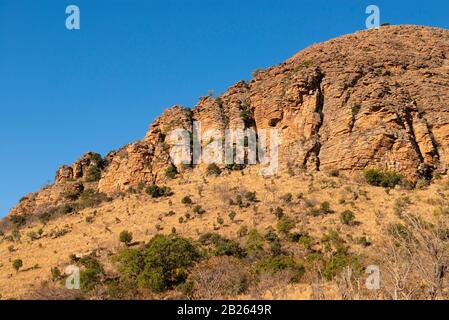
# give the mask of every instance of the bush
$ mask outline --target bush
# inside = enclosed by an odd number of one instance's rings
[[[154,292],[162,292],[171,288],[184,282],[187,276],[187,271],[200,257],[198,249],[187,239],[173,235],[168,236],[160,235],[155,235],[143,249],[126,249],[120,253],[116,260],[119,264],[119,271],[122,279],[132,280],[139,288],[147,288]]]
[[[244,225],[240,227],[237,233],[239,237],[243,237],[247,235],[248,233],[248,227]]]
[[[173,193],[170,188],[165,186],[161,187],[160,187],[156,185],[152,185],[147,187],[146,192],[148,194],[153,198],[165,197],[173,195]]]
[[[202,215],[206,212],[205,211],[200,205],[196,205],[193,209],[193,212],[196,214],[201,216]]]
[[[213,164],[209,164],[207,168],[207,172],[209,175],[213,175],[217,176],[221,174],[221,170],[216,163],[211,163]]]
[[[346,225],[352,225],[355,219],[355,216],[353,212],[349,210],[346,210],[340,214],[340,219],[341,223],[345,224]]]
[[[121,242],[127,245],[132,242],[133,238],[133,234],[130,232],[126,230],[125,230],[120,233],[119,238],[120,242]]]
[[[331,208],[330,207],[330,203],[327,201],[323,202],[322,201],[320,208],[322,213],[324,214],[328,214],[332,212]]]
[[[386,188],[393,188],[397,185],[401,183],[402,177],[398,173],[390,171],[383,171],[376,169],[368,169],[370,170],[366,170],[364,174],[366,182],[371,185],[376,186],[380,186]]]
[[[250,255],[255,256],[256,256],[263,251],[264,238],[260,235],[256,229],[252,229],[248,234],[245,244],[246,249]]]
[[[259,261],[254,269],[258,273],[264,272],[273,275],[284,270],[288,270],[292,272],[292,275],[290,281],[295,282],[299,281],[304,274],[305,273],[305,269],[302,265],[298,264],[294,261],[292,257],[283,255],[280,255],[272,257],[266,257]]]
[[[284,215],[284,210],[282,208],[278,207],[274,210],[274,214],[277,218],[279,221]]]
[[[340,174],[339,170],[333,169],[335,170],[331,170],[329,173],[329,176],[334,177],[339,177],[340,175]]]
[[[62,207],[63,214],[69,214],[74,212],[75,210],[75,209],[72,205],[68,204],[67,204],[65,205],[64,205],[63,209]]]
[[[199,241],[202,245],[208,246],[212,246],[212,254],[215,256],[232,256],[238,258],[242,258],[246,256],[246,252],[236,241],[225,238],[217,234],[213,233],[206,233],[200,236]]]
[[[348,253],[348,248],[341,246],[337,248],[336,253],[333,253],[331,257],[324,262],[323,274],[324,278],[330,281],[336,276],[341,273],[344,268],[350,265],[354,271],[354,275],[356,276],[360,273],[361,269],[358,256],[354,255]]]
[[[218,217],[217,218],[217,222],[219,225],[223,225],[224,223],[224,219],[220,216]]]
[[[255,202],[256,200],[256,192],[246,192],[245,195],[246,200],[250,201],[251,202]]]
[[[231,211],[228,216],[230,217],[228,218],[232,221],[234,221],[234,220],[236,216],[236,212],[235,211]]]
[[[101,169],[96,165],[89,167],[86,177],[86,182],[95,182],[100,180],[101,178]]]
[[[270,226],[267,231],[268,232],[264,235],[264,239],[267,241],[272,242],[279,240],[279,238],[276,233],[274,229]]]
[[[165,173],[166,177],[171,179],[175,179],[178,173],[177,169],[174,165],[170,165],[170,166],[166,168]]]
[[[291,230],[292,229],[296,226],[296,222],[291,218],[286,216],[283,216],[277,223],[277,228],[278,232],[284,235],[288,235]]]
[[[61,272],[59,268],[57,267],[53,267],[55,268],[51,268],[51,278],[53,282],[60,280],[61,278],[62,273]]]
[[[184,196],[181,201],[183,205],[184,204],[187,205],[191,205],[193,203],[192,199],[188,196]]]
[[[23,263],[24,262],[20,259],[17,259],[13,261],[12,266],[16,271],[17,273],[21,267],[22,269]]]
[[[101,281],[103,274],[104,276],[104,271],[100,263],[95,257],[91,256],[80,258],[79,263],[85,268],[80,271],[80,287],[84,290],[89,291],[95,288]]]
[[[81,195],[82,191],[80,190],[74,190],[72,191],[68,191],[63,193],[63,197],[68,200],[70,201],[74,201],[78,200]]]
[[[85,189],[81,194],[78,205],[79,209],[96,207],[97,206],[104,202],[112,200],[106,195],[107,194],[101,193],[92,189]]]
[[[365,237],[367,236],[364,236],[357,238],[356,243],[364,247],[369,247],[372,243]]]
[[[22,215],[11,215],[9,218],[10,222],[17,228],[18,228],[26,224],[26,217]]]

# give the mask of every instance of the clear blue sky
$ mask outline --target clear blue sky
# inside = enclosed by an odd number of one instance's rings
[[[38,189],[47,182],[52,181],[57,168],[64,163],[70,164],[85,152],[92,150],[104,154],[125,144],[143,137],[149,124],[165,108],[175,104],[193,107],[199,96],[206,95],[211,88],[218,94],[240,79],[249,79],[252,71],[259,67],[266,67],[283,61],[308,45],[362,29],[365,25],[365,9],[368,4],[377,4],[381,7],[382,21],[397,24],[411,23],[449,28],[449,5],[447,1],[369,1],[229,0],[145,0],[0,0],[0,216],[4,215],[25,193]],[[81,31],[68,31],[65,27],[65,7],[70,4],[77,4],[81,11]]]

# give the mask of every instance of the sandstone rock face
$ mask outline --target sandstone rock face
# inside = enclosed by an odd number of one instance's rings
[[[171,164],[170,151],[174,142],[169,139],[172,130],[182,128],[192,133],[195,120],[201,123],[201,134],[213,128],[222,133],[228,128],[278,129],[281,135],[279,163],[281,167],[293,166],[313,170],[330,170],[355,171],[373,167],[398,171],[412,181],[422,178],[430,179],[434,172],[446,173],[449,161],[449,31],[435,28],[408,26],[393,26],[363,31],[311,46],[280,65],[256,73],[250,82],[240,81],[217,98],[203,96],[193,110],[176,106],[165,111],[151,126],[145,138],[108,155],[98,186],[100,192],[111,193],[144,184],[164,182],[164,172]],[[85,179],[88,168],[95,163],[92,153],[88,153],[71,166],[63,166],[57,172],[54,185],[34,195],[34,199],[54,199],[65,184]],[[26,200],[18,206],[34,207],[37,200]],[[204,147],[210,142],[204,139],[200,144]]]

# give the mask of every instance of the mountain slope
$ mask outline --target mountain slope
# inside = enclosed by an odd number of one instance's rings
[[[0,246],[1,256],[11,260],[20,256],[26,263],[27,272],[17,274],[18,280],[7,269],[8,260],[2,262],[0,283],[14,289],[3,290],[3,294],[8,297],[39,286],[35,282],[47,279],[50,267],[66,265],[69,254],[95,251],[102,257],[118,250],[118,234],[122,229],[132,230],[136,240],[143,241],[160,232],[169,233],[174,226],[179,234],[195,238],[202,233],[215,230],[230,237],[235,236],[238,228],[245,225],[264,230],[276,224],[276,219],[269,211],[284,206],[288,214],[296,217],[301,230],[314,235],[318,239],[329,229],[338,225],[341,231],[353,234],[353,238],[367,236],[373,240],[380,239],[379,231],[395,220],[394,209],[396,199],[411,194],[424,198],[438,198],[446,191],[438,184],[425,191],[394,190],[387,196],[382,189],[361,185],[359,180],[350,180],[369,167],[399,172],[411,185],[418,181],[425,184],[434,177],[446,173],[448,163],[449,119],[449,30],[412,26],[396,26],[360,32],[311,46],[280,65],[255,72],[253,81],[240,81],[219,97],[203,97],[192,110],[177,106],[167,110],[152,124],[144,138],[102,157],[94,153],[88,153],[70,166],[63,166],[56,172],[55,183],[24,197],[2,222],[4,237],[18,226],[22,239],[7,238]],[[201,134],[213,128],[223,133],[225,129],[278,129],[281,135],[279,154],[279,170],[275,176],[262,178],[258,172],[259,164],[236,173],[221,166],[222,172],[220,177],[206,176],[206,165],[173,167],[170,151],[175,143],[168,139],[172,130],[183,128],[192,134],[194,122],[201,122]],[[352,208],[361,224],[355,229],[339,225],[336,217],[302,217],[303,213],[327,200],[337,213]],[[175,194],[171,198],[153,199],[141,194],[142,189],[152,185],[169,186]],[[249,191],[256,191],[260,202],[248,207],[234,208],[228,201]],[[194,198],[194,203],[203,207],[207,214],[192,218],[192,208],[180,203],[186,194]],[[223,227],[216,217],[226,217],[231,210],[242,218],[238,224],[228,220]],[[41,225],[43,232],[38,240],[24,241],[27,232],[37,230]],[[432,205],[418,200],[410,205],[417,210],[433,210]],[[293,193],[295,200],[290,204],[283,196]],[[330,172],[339,172],[340,178],[325,176]],[[167,169],[176,172],[176,180],[169,177]],[[387,211],[387,216],[379,219],[377,211]],[[202,140],[201,145],[206,148],[210,141]],[[304,293],[295,293],[292,297],[303,297]],[[47,268],[42,275],[39,268]]]

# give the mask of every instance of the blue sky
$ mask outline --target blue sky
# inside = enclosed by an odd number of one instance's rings
[[[95,151],[104,154],[125,144],[143,137],[149,124],[163,109],[175,104],[191,107],[210,90],[220,93],[240,79],[249,79],[253,70],[279,63],[311,44],[365,28],[365,7],[370,4],[377,4],[381,9],[382,21],[397,24],[409,23],[449,28],[449,4],[445,1],[355,1],[243,0],[145,0],[0,0],[0,216],[4,215],[26,192],[35,191],[53,179],[56,168],[65,163],[70,164],[87,151]],[[69,32],[65,27],[65,9],[70,3],[79,6],[81,13],[81,30]]]

